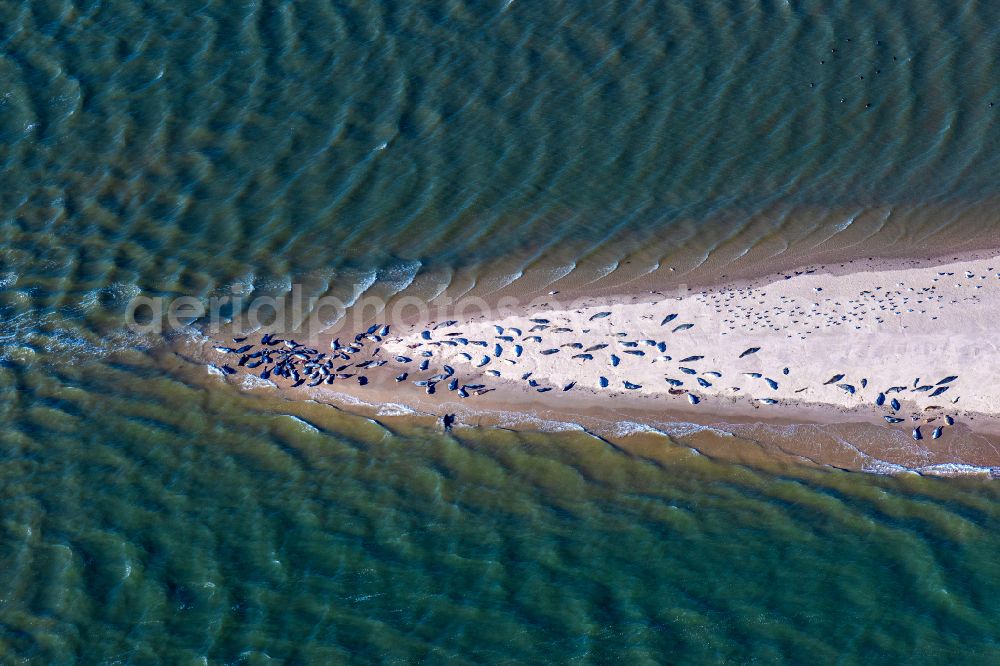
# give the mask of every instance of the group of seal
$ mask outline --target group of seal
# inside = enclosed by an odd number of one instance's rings
[[[338,337],[331,343],[329,351],[321,351],[291,339],[280,339],[268,332],[256,344],[243,344],[239,347],[215,346],[217,352],[240,356],[236,366],[255,371],[263,380],[288,379],[292,388],[305,384],[309,387],[354,379],[362,387],[369,383],[368,373],[377,368],[389,365],[393,372],[404,370],[395,376],[396,382],[409,381],[433,395],[440,384],[461,398],[484,394],[497,389],[470,382],[502,377],[502,373],[490,366],[494,361],[517,365],[529,343],[544,347],[542,332],[573,332],[568,328],[554,327],[548,319],[535,317],[524,326],[494,326],[494,340],[478,340],[454,330],[441,334],[437,330],[455,327],[457,320],[443,321],[420,332],[419,339],[411,342],[403,354],[380,356],[391,327],[387,324],[374,324],[354,336],[350,343],[343,345]],[[606,362],[616,368],[621,362],[620,354],[641,357],[646,355],[645,347],[658,357],[645,359],[669,364],[672,360],[664,340],[619,340],[614,351],[605,343],[586,345],[580,341],[535,351],[541,355],[557,354],[567,349],[580,352],[571,358],[585,365],[595,361],[595,354],[605,353]],[[933,384],[921,384],[918,378],[911,386],[893,386],[879,393],[874,405],[892,410],[883,417],[888,424],[902,423],[900,402],[887,395],[906,391],[936,397],[947,392],[958,377],[951,375]],[[436,356],[443,361],[441,349],[455,347],[473,348],[477,346],[493,351],[476,357],[465,351],[459,351],[452,363],[467,362],[478,379],[465,382],[460,381],[455,368],[445,363],[440,370],[431,367],[431,359]],[[710,387],[724,375],[716,370],[699,371],[691,366],[707,358],[702,354],[692,354],[677,361],[677,370],[703,388]],[[685,386],[685,380],[667,376],[668,392],[674,396],[685,396],[692,406],[700,404],[704,398]],[[577,387],[577,379],[560,386],[545,386],[535,379],[531,371],[518,374],[529,390],[545,393],[559,387],[564,393]],[[844,373],[836,373],[825,383],[853,395],[860,390],[855,384],[846,382]],[[760,372],[743,372],[746,377],[763,381],[772,390],[778,390],[780,382]],[[641,390],[643,386],[623,378],[620,385],[627,391]],[[740,353],[738,361],[756,355],[762,348],[753,346]],[[600,389],[610,389],[610,379],[602,374],[596,382]],[[218,368],[226,375],[237,374],[237,370],[227,363]],[[694,324],[681,324],[669,330],[674,333],[692,328]],[[944,426],[936,426],[931,437],[936,440],[942,436]],[[767,405],[779,404],[775,398],[758,398],[758,402]],[[673,322],[678,315],[670,314],[663,318],[661,327]],[[915,440],[924,438],[918,425],[912,433]],[[603,319],[611,313],[599,312],[588,321]],[[948,426],[955,424],[952,416],[943,416]],[[868,380],[860,379],[860,389],[868,388]],[[234,337],[233,343],[245,342],[247,337]],[[938,416],[922,419],[928,424],[937,420]],[[780,374],[788,376],[791,370],[785,366]],[[911,415],[912,422],[922,421],[921,416]],[[926,410],[938,410],[942,407],[930,406]],[[449,429],[454,418],[444,423]],[[427,374],[422,377],[413,377],[418,372]]]
[[[255,371],[261,379],[270,380],[281,377],[290,380],[293,388],[311,381],[307,386],[313,387],[323,384],[332,384],[337,380],[348,380],[355,378],[360,386],[368,385],[368,377],[357,371],[386,365],[387,361],[374,359],[381,349],[376,348],[367,360],[357,362],[353,356],[364,351],[366,342],[380,343],[389,332],[389,326],[377,324],[354,336],[354,341],[346,345],[340,343],[339,338],[331,343],[331,352],[322,352],[291,339],[281,339],[272,333],[265,333],[258,344],[247,344],[237,348],[216,345],[215,350],[221,353],[240,356],[236,366]],[[223,364],[219,369],[226,375],[237,374],[237,370],[228,364]],[[246,341],[246,337],[233,338],[234,342]]]
[[[588,382],[577,377],[563,385],[549,385],[533,371],[509,374],[496,368],[497,364],[504,363],[517,367],[533,345],[533,353],[542,356],[578,351],[570,357],[584,368],[594,364],[608,363],[613,368],[618,368],[626,355],[663,365],[670,395],[684,397],[691,405],[699,405],[705,398],[699,388],[708,388],[723,377],[723,372],[696,368],[707,357],[702,353],[687,355],[677,361],[667,353],[667,343],[663,340],[649,339],[627,340],[624,333],[610,334],[613,342],[593,344],[592,331],[585,329],[581,332],[592,337],[553,346],[541,336],[551,332],[572,333],[572,329],[558,326],[547,318],[528,318],[525,323],[505,326],[494,325],[494,340],[478,340],[462,332],[453,331],[440,335],[435,331],[442,326],[453,326],[456,322],[447,322],[420,332],[419,339],[409,346],[436,355],[449,353],[442,350],[449,348],[471,349],[467,351],[453,350],[449,361],[457,366],[467,362],[471,371],[485,375],[482,379],[497,378],[526,382],[526,390],[544,393],[559,389],[564,392],[574,389],[580,381],[585,387]],[[860,398],[870,384],[864,377],[852,383],[845,380],[846,375],[838,373],[822,384]],[[915,398],[924,392],[930,397],[937,397],[948,391],[958,376],[947,376],[935,385],[921,385],[918,380],[911,389]],[[763,372],[743,372],[744,377],[761,381],[771,390],[778,391],[780,384],[777,378],[792,375],[791,367],[782,367],[770,377]],[[892,407],[892,415],[885,419],[890,424],[901,423],[905,420],[894,415],[903,408],[895,397],[888,404],[883,393],[875,405]],[[666,331],[672,334],[693,328],[693,324],[675,324],[677,313],[664,316],[660,326],[672,325]],[[595,372],[594,389],[616,391],[609,376]],[[616,390],[637,391],[644,387],[620,374]],[[750,346],[738,355],[737,361],[748,361],[763,349],[759,346]],[[764,405],[777,405],[781,401],[770,397],[760,397],[755,401]],[[924,418],[913,414],[911,420],[932,423],[940,416]],[[669,376],[668,365],[676,365],[677,370],[684,379]],[[492,349],[492,353],[469,353],[476,346]],[[588,323],[608,316],[602,311],[587,318]],[[935,429],[932,438],[942,437],[942,426]],[[924,411],[942,410],[941,406],[929,406]],[[886,393],[906,389],[899,387],[886,389]],[[948,426],[954,424],[954,417],[946,416]],[[914,437],[920,439],[922,434],[915,430]],[[795,393],[807,390],[804,386]]]
[[[330,343],[330,351],[321,351],[291,339],[282,339],[269,332],[264,334],[257,344],[252,343],[237,347],[218,345],[213,348],[220,353],[240,356],[235,368],[227,363],[215,367],[225,375],[236,375],[239,368],[253,372],[261,379],[274,382],[278,378],[288,379],[292,388],[304,385],[311,387],[354,379],[361,387],[369,384],[368,372],[390,364],[390,360],[381,358],[382,344],[390,330],[389,324],[375,324],[355,335],[352,342],[343,345],[338,337]],[[434,394],[439,383],[444,383],[462,399],[496,390],[482,384],[460,383],[455,376],[455,370],[449,365],[443,365],[443,372],[435,372],[430,366],[431,351],[423,350],[415,371],[435,373],[423,379],[412,380],[414,385],[425,388],[427,394]],[[414,363],[416,359],[402,355],[395,355],[391,359],[398,366]],[[397,382],[406,381],[410,376],[409,372],[403,372],[394,377]],[[233,342],[240,343],[246,341],[247,337],[234,337]],[[448,321],[438,326],[451,326],[458,322]]]

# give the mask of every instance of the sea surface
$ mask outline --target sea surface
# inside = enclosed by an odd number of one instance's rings
[[[234,292],[285,297],[298,284],[310,295],[408,292],[429,298],[453,286],[593,284],[619,290],[670,269],[674,280],[705,279],[743,261],[792,264],[806,255],[924,256],[996,244],[1000,227],[1000,5],[994,2],[624,2],[501,0],[485,2],[133,0],[0,0],[0,661],[48,663],[627,662],[996,663],[1000,655],[1000,486],[987,480],[881,476],[778,464],[737,464],[696,453],[700,432],[672,437],[624,436],[610,444],[580,432],[460,428],[446,436],[432,422],[389,416],[372,420],[332,406],[288,401],[227,385],[169,350],[168,340],[123,325],[131,301],[138,296],[209,298]]]

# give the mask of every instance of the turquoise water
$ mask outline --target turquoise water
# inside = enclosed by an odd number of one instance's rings
[[[769,253],[838,247],[898,254],[989,242],[997,233],[991,206],[999,192],[997,10],[992,3],[846,3],[551,3],[103,2],[0,2],[0,407],[4,416],[0,452],[0,652],[6,661],[161,662],[500,661],[996,661],[998,492],[989,481],[881,477],[771,465],[748,467],[693,454],[699,436],[624,440],[615,447],[582,434],[460,429],[450,438],[418,420],[368,420],[327,406],[291,403],[229,389],[152,339],[124,329],[122,313],[136,294],[209,297],[243,283],[256,294],[285,294],[297,283],[313,294],[410,289],[425,277],[486,281],[538,265],[576,268],[570,276],[604,275],[638,252],[658,266],[720,262],[763,248]]]

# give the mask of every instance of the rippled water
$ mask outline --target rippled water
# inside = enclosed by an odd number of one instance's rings
[[[878,477],[763,465],[750,468],[692,454],[689,438],[624,438],[613,446],[581,434],[462,430],[447,438],[419,420],[370,421],[321,405],[286,403],[226,388],[149,338],[125,331],[121,313],[137,294],[208,297],[243,284],[257,294],[285,294],[297,283],[312,294],[410,291],[428,296],[451,284],[503,284],[528,273],[621,287],[642,274],[676,266],[678,279],[706,278],[744,258],[790,262],[814,252],[920,254],[994,242],[998,189],[998,12],[994,3],[854,3],[504,2],[399,3],[79,1],[0,2],[0,379],[2,504],[0,650],[11,659],[106,661],[410,659],[834,660],[846,654],[887,661],[995,660],[997,492],[989,482]]]
[[[269,656],[277,660],[403,659],[524,660],[749,660],[832,661],[851,654],[875,661],[940,660],[952,653],[987,662],[995,655],[1000,593],[995,555],[1000,527],[996,486],[990,481],[895,478],[789,468],[755,469],[711,460],[662,441],[624,440],[620,450],[576,433],[538,434],[460,429],[450,438],[417,424],[382,426],[314,404],[276,404],[225,388],[207,390],[161,372],[140,353],[47,376],[7,368],[4,421],[1,639],[5,653],[48,661],[236,660]]]

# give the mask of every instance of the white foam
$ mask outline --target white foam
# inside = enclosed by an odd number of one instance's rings
[[[66,309],[76,315],[84,315],[92,311],[98,303],[98,299],[101,289],[87,291],[81,294],[71,306]]]
[[[99,357],[115,351],[127,349],[142,349],[152,347],[157,341],[124,328],[110,331],[98,337],[93,332],[68,326],[65,318],[55,312],[41,313],[32,311],[21,313],[4,319],[0,324],[0,359],[18,361],[33,358],[36,351],[43,351],[59,356],[59,362],[64,365],[73,364],[79,360]]]
[[[481,279],[476,283],[481,286],[490,291],[496,291],[508,286],[523,276],[522,270],[506,275],[502,275]]]
[[[413,261],[389,268],[379,272],[378,276],[378,280],[387,284],[397,293],[407,288],[413,282],[423,264],[419,261]]]
[[[717,436],[726,437],[734,437],[733,433],[715,427],[707,426],[703,426],[695,424],[687,424],[686,434],[693,434],[696,432],[711,432]]]
[[[378,416],[400,416],[417,414],[417,411],[404,405],[396,403],[387,403],[380,406],[377,412]]]
[[[687,437],[702,432],[710,432],[721,437],[734,437],[733,433],[721,429],[717,427],[704,425],[688,422],[662,422],[658,424],[660,433],[672,437]]]
[[[547,279],[546,286],[550,285],[568,275],[576,268],[576,263],[574,262],[567,265],[553,268],[548,271],[549,275]]]
[[[853,214],[847,218],[842,222],[838,224],[834,225],[834,227],[838,233],[843,231],[850,227],[857,219],[857,214]]]
[[[319,428],[318,428],[307,421],[297,416],[289,414],[282,414],[281,416],[288,418],[292,420],[298,424],[308,431],[313,432],[319,432]]]
[[[256,276],[250,271],[244,278],[225,283],[219,286],[215,293],[219,295],[234,295],[245,296],[251,293],[256,289],[255,284]]]
[[[276,384],[269,380],[263,379],[255,375],[249,374],[245,374],[241,383],[241,387],[246,390],[253,390],[263,388],[276,388]]]
[[[597,268],[596,274],[591,280],[591,282],[596,281],[610,274],[616,270],[620,266],[620,262],[616,261],[612,263],[598,269]]]
[[[917,468],[913,471],[923,475],[944,476],[950,477],[955,476],[990,476],[992,472],[991,468],[959,463],[943,463]]]
[[[366,401],[351,395],[343,393],[335,392],[333,394],[335,401],[348,405],[377,409],[376,414],[380,416],[398,416],[419,414],[419,412],[407,406],[397,403],[377,403]]]
[[[142,292],[141,288],[136,284],[124,282],[114,282],[103,289],[108,293],[112,295],[117,303],[125,304],[130,302],[139,296]]]
[[[904,466],[876,459],[869,458],[862,466],[862,471],[870,473],[885,475],[895,475],[913,471]]]
[[[253,285],[255,291],[268,291],[274,293],[288,293],[292,291],[292,277],[288,275],[257,281]]]
[[[376,282],[378,274],[376,271],[370,271],[361,275],[357,281],[353,285],[354,291],[353,296],[343,303],[345,307],[350,307],[355,304],[360,297]]]
[[[502,417],[497,425],[501,427],[512,429],[516,429],[520,427],[526,427],[547,432],[554,432],[577,431],[581,432],[585,430],[581,425],[571,422],[566,422],[539,418],[531,415],[512,412],[503,412]]]
[[[603,431],[608,437],[623,438],[637,434],[648,433],[662,435],[667,435],[660,430],[647,424],[630,421],[622,421],[614,424],[609,428]]]

